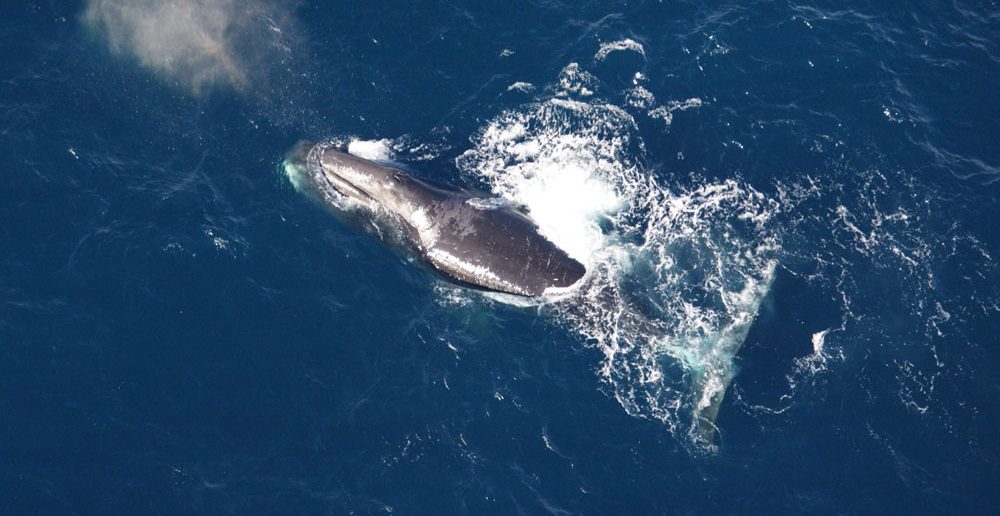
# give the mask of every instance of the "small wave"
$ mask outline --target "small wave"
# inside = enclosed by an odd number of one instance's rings
[[[642,109],[647,109],[652,107],[656,102],[655,96],[649,90],[642,86],[637,85],[626,93],[626,103],[632,107]]]
[[[641,44],[631,39],[624,39],[606,43],[602,43],[594,58],[597,62],[603,60],[613,52],[628,51],[636,52],[645,58],[645,49]]]
[[[647,115],[652,118],[662,119],[667,126],[671,125],[673,118],[673,112],[678,111],[684,111],[689,109],[701,107],[703,101],[699,98],[690,98],[684,101],[671,101],[664,105],[659,106],[648,111]]]
[[[528,92],[533,91],[534,87],[532,83],[519,81],[511,84],[507,89],[507,91],[513,91]]]
[[[558,79],[558,95],[563,97],[573,95],[577,95],[581,97],[588,97],[593,96],[598,82],[595,76],[588,72],[582,69],[578,63],[569,63],[561,72]]]

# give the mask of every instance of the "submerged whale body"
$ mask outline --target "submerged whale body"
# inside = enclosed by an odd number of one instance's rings
[[[541,296],[549,290],[571,287],[587,273],[584,265],[571,257],[540,233],[538,227],[528,216],[495,199],[485,199],[464,190],[446,187],[423,180],[398,169],[351,155],[332,144],[303,142],[296,147],[285,161],[285,170],[294,186],[326,203],[359,210],[367,216],[388,217],[399,222],[409,243],[434,268],[457,282],[487,290],[524,296]]]

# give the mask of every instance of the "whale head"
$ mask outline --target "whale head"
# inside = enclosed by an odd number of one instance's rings
[[[293,186],[298,190],[322,200],[338,196],[370,208],[383,208],[396,214],[405,215],[414,209],[415,203],[425,202],[428,195],[432,195],[433,187],[397,168],[381,164],[357,157],[332,144],[321,144],[305,141],[295,146],[285,159],[284,166],[285,172]]]

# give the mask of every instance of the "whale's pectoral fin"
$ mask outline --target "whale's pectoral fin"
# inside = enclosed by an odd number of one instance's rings
[[[724,397],[734,374],[732,364],[728,364],[722,371],[716,370],[714,377],[709,377],[703,372],[696,373],[693,378],[692,393],[695,405],[693,416],[693,422],[690,432],[690,436],[694,442],[703,447],[711,449],[717,445],[718,429],[716,421]]]
[[[764,298],[769,290],[773,277],[773,264],[767,271],[763,281],[753,285],[744,291],[753,302],[737,313],[731,323],[723,328],[717,333],[689,341],[688,345],[700,351],[694,354],[684,353],[679,356],[685,362],[691,375],[691,394],[693,403],[692,414],[693,418],[689,434],[693,441],[710,450],[714,450],[717,445],[719,430],[716,420],[726,393],[736,374],[735,358],[747,337]]]

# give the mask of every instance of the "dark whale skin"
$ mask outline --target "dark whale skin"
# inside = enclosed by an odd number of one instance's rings
[[[429,182],[399,169],[352,155],[332,145],[302,143],[288,157],[304,164],[313,188],[319,190],[333,189],[368,209],[393,216],[405,227],[413,247],[435,269],[456,282],[486,290],[524,296],[541,296],[549,289],[565,289],[577,283],[586,273],[586,267],[542,235],[536,223],[523,213],[504,203],[482,197],[466,191]]]

